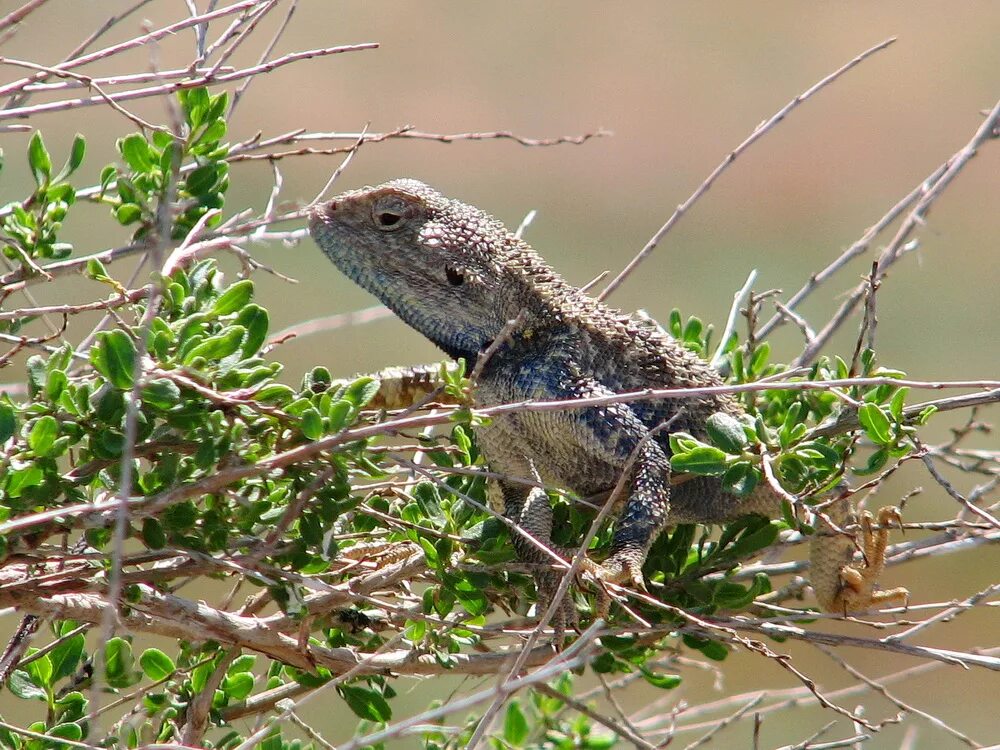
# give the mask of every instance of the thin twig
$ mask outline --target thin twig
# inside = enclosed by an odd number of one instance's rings
[[[640,251],[597,297],[601,300],[606,299],[656,247],[664,237],[690,208],[712,185],[719,176],[750,146],[780,122],[796,107],[814,94],[869,57],[892,44],[896,39],[892,37],[865,51],[837,70],[822,79],[792,100],[767,120],[758,125],[750,135],[730,153],[725,158],[685,201],[676,208],[674,212]]]
[[[879,257],[877,268],[877,278],[881,279],[903,251],[905,242],[916,228],[924,225],[927,213],[934,202],[975,155],[979,147],[994,136],[994,131],[1000,124],[1000,101],[998,101],[984,121],[969,141],[946,162],[946,168],[934,182],[926,185],[921,197],[902,223],[894,237]],[[817,334],[815,338],[794,361],[795,365],[810,364],[863,298],[868,285],[866,280],[856,287],[838,309],[830,320]]]

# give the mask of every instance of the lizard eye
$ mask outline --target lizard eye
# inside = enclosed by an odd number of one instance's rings
[[[448,282],[453,286],[459,286],[463,284],[465,279],[464,273],[454,267],[446,266],[445,271]]]
[[[407,204],[397,196],[387,196],[376,202],[372,209],[372,214],[374,222],[377,228],[383,231],[394,231],[403,227],[408,217]]]
[[[376,214],[376,219],[380,228],[390,230],[398,227],[403,218],[400,214],[389,211],[381,211]]]

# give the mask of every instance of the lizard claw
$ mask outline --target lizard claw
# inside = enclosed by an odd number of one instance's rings
[[[582,572],[591,576],[599,582],[616,584],[628,586],[643,593],[648,593],[642,571],[643,555],[630,550],[623,550],[614,554],[601,565],[587,558]]]
[[[893,506],[880,508],[877,515],[877,530],[875,524],[876,517],[866,511],[861,515],[859,539],[863,553],[863,561],[859,564],[846,564],[839,570],[839,587],[832,602],[826,603],[829,610],[846,613],[899,603],[907,604],[910,592],[902,587],[884,590],[876,590],[877,583],[885,567],[885,554],[888,543],[889,529],[894,524],[902,529],[902,519],[899,509]]]

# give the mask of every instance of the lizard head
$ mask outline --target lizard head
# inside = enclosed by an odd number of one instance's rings
[[[500,222],[476,208],[448,198],[417,180],[401,179],[344,193],[311,209],[309,231],[323,252],[342,272],[393,310],[400,318],[454,357],[465,357],[469,364],[501,331],[508,321],[518,315],[527,303],[524,292],[538,288],[539,283],[560,281],[531,248],[513,235]]]

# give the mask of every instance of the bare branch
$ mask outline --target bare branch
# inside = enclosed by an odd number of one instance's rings
[[[605,288],[597,298],[601,300],[606,299],[656,247],[663,238],[690,208],[712,185],[731,163],[756,141],[780,122],[796,107],[817,92],[872,55],[884,49],[897,40],[893,37],[886,40],[862,53],[840,68],[827,76],[793,99],[771,117],[757,126],[752,133],[727,156],[684,202],[677,207],[674,212],[633,259],[626,266]]]

